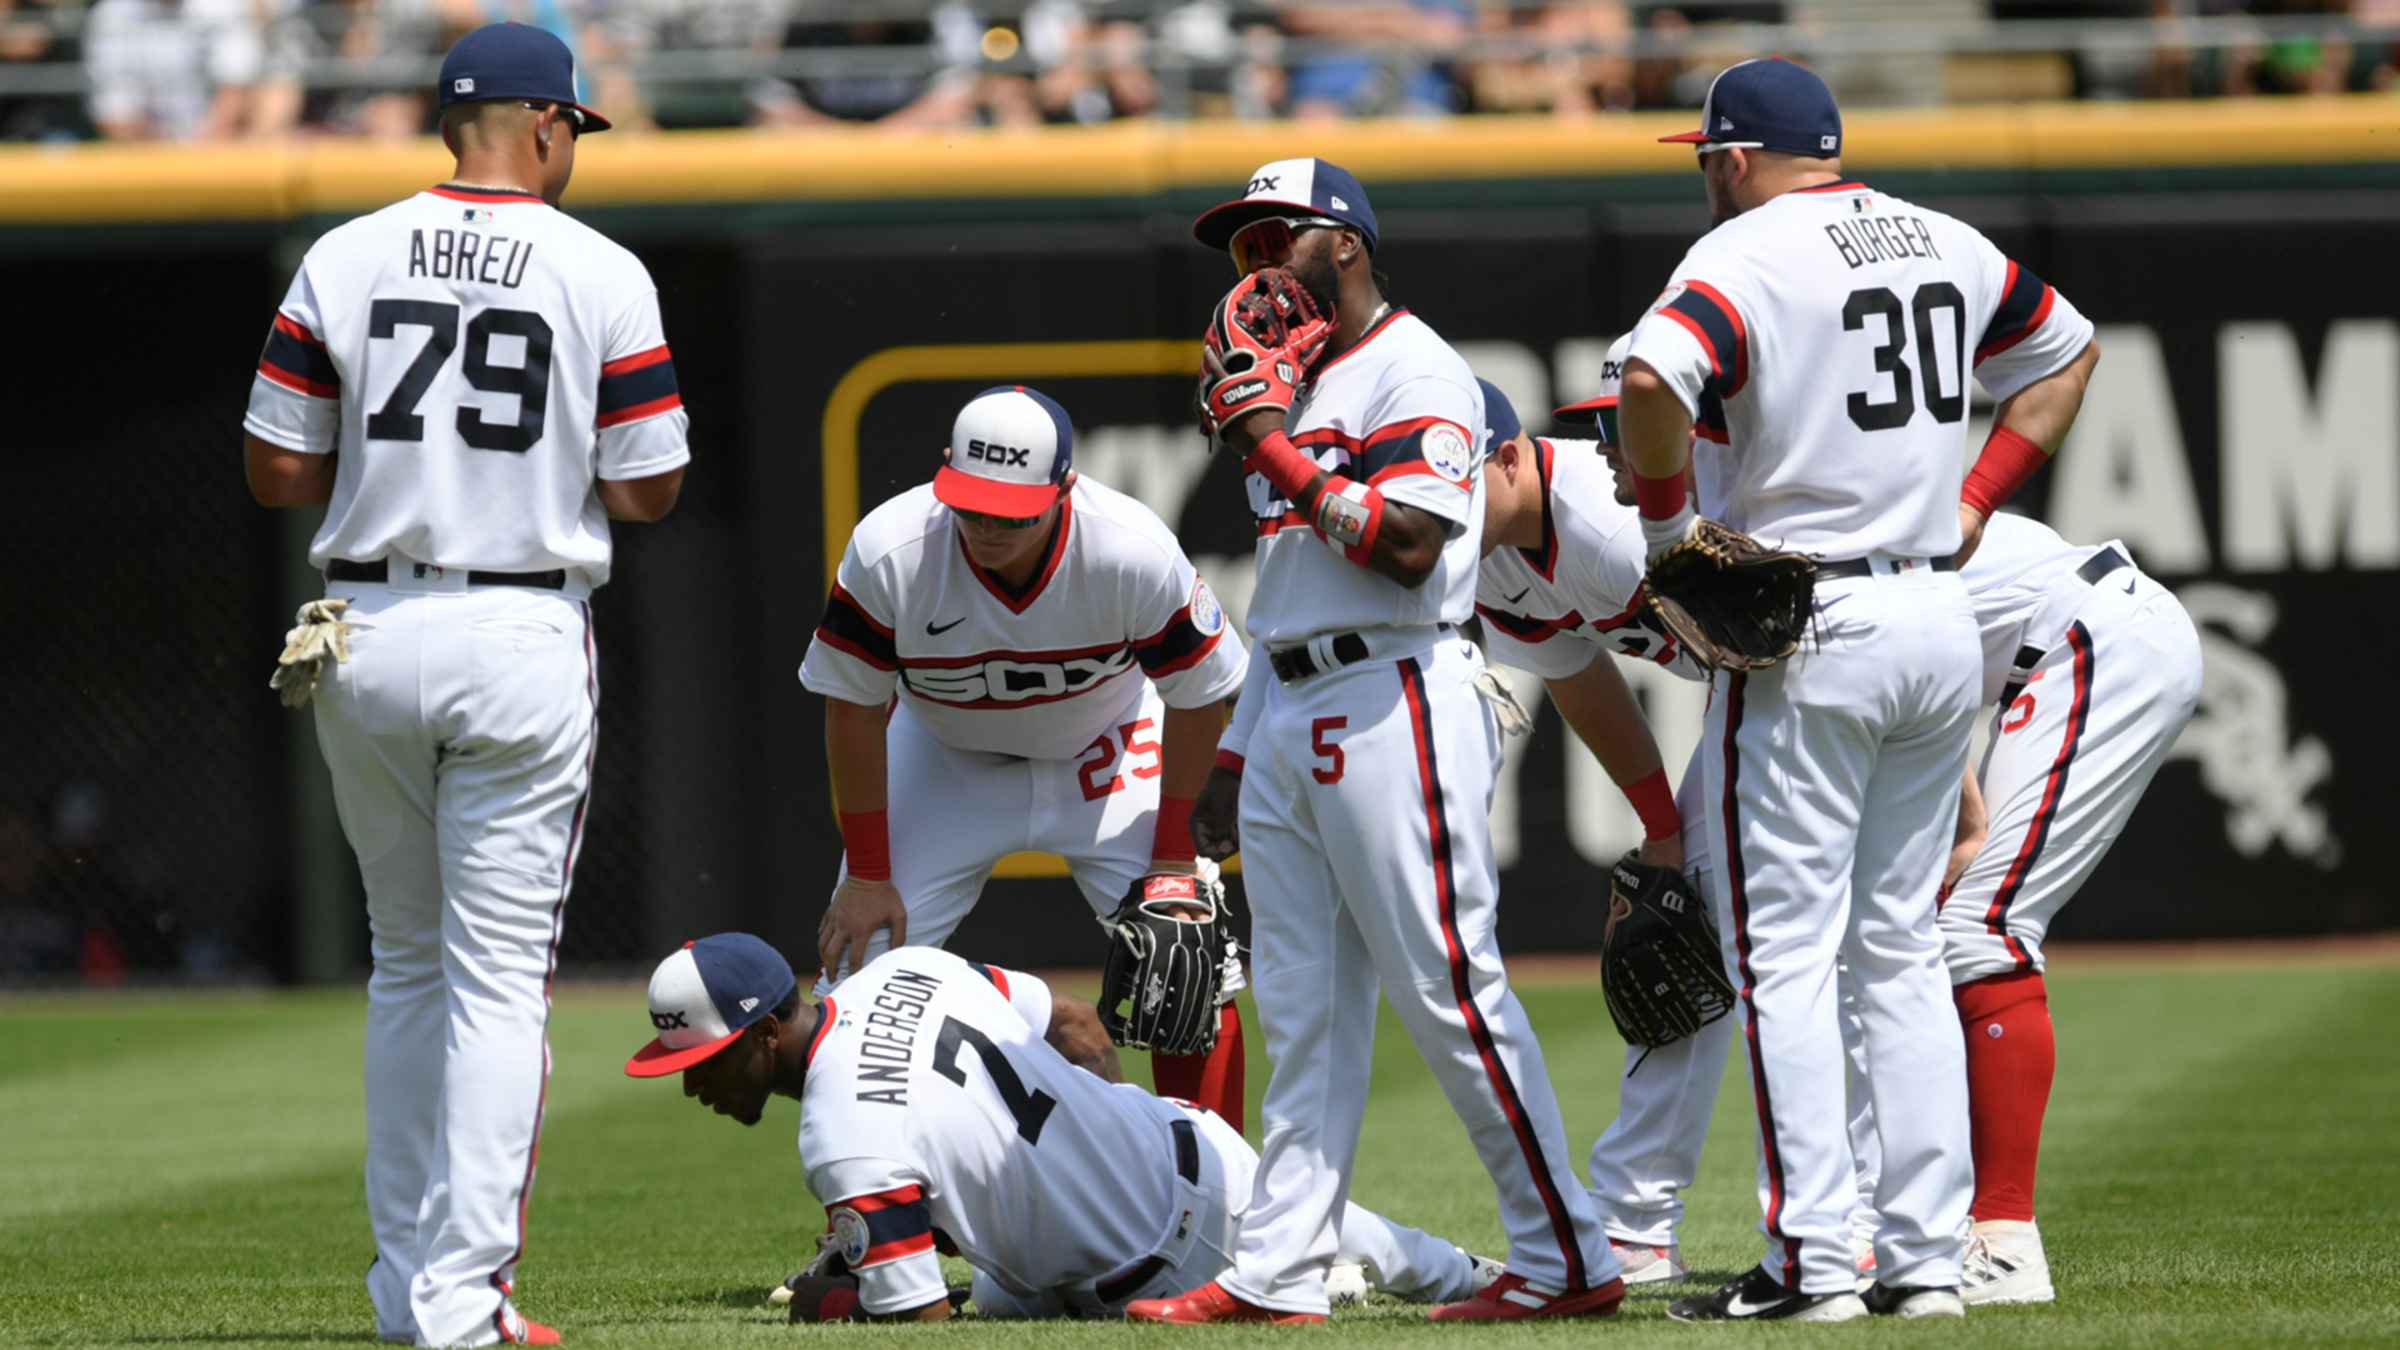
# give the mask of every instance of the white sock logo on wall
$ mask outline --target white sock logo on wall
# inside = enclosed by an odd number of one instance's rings
[[[2197,761],[2204,786],[2228,804],[2227,838],[2242,856],[2256,858],[2278,843],[2297,858],[2330,872],[2339,866],[2343,853],[2322,809],[2307,798],[2330,777],[2333,763],[2328,744],[2314,735],[2291,740],[2285,679],[2273,662],[2253,649],[2278,622],[2278,605],[2271,596],[2218,583],[2192,583],[2176,593],[2200,630],[2205,665],[2199,708],[2169,755]]]

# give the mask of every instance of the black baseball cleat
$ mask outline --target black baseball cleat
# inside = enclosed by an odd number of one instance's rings
[[[1863,1301],[1868,1310],[1874,1315],[1894,1315],[1904,1318],[1947,1317],[1964,1317],[1965,1309],[1959,1288],[1942,1286],[1894,1286],[1877,1283],[1864,1294]]]
[[[1743,1320],[1788,1320],[1807,1323],[1845,1322],[1868,1316],[1867,1306],[1856,1293],[1847,1290],[1811,1295],[1786,1288],[1761,1266],[1711,1292],[1674,1301],[1667,1310],[1671,1319],[1684,1322]]]

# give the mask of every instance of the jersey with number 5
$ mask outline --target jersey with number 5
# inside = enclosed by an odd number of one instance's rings
[[[1965,223],[1852,181],[1785,193],[1717,227],[1692,247],[1633,336],[1629,357],[1647,364],[1676,391],[1722,467],[1710,513],[1761,540],[1839,560],[1882,551],[1912,557],[1948,556],[1960,545],[1955,513],[1966,469],[1970,375],[1999,401],[2071,362],[2091,340],[2093,326],[2063,297]]]
[[[1071,1064],[1046,1042],[1052,997],[1042,981],[926,947],[902,947],[874,960],[832,989],[807,1063],[799,1147],[811,1185],[861,1282],[861,1303],[872,1313],[920,1307],[944,1295],[933,1232],[939,1229],[969,1262],[1015,1293],[1028,1295],[1111,1274],[1161,1246],[1177,1218],[1173,1105],[1129,1084],[1111,1084]]]
[[[369,562],[394,554],[444,567],[516,572],[572,570],[596,587],[606,580],[611,558],[609,524],[593,481],[651,477],[687,463],[686,420],[650,277],[635,255],[530,193],[438,187],[337,227],[311,246],[274,318],[254,381],[244,427],[268,443],[306,453],[339,452],[333,494],[309,556],[320,569],[334,557]]]

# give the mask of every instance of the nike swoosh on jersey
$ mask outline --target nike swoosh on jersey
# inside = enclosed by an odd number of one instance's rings
[[[1507,597],[1507,603],[1514,605],[1521,601],[1524,597],[1530,593],[1530,585],[1515,595]]]
[[[926,627],[927,634],[937,636],[964,622],[964,616],[962,618],[937,626],[929,622]]]

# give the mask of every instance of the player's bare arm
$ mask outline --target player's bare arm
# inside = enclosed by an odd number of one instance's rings
[[[1362,565],[1407,587],[1418,588],[1432,575],[1451,527],[1434,514],[1404,503],[1383,499],[1379,527],[1369,541],[1369,551]],[[1224,443],[1248,460],[1272,437],[1280,437],[1285,429],[1285,415],[1279,411],[1262,411],[1228,424],[1223,433]],[[1335,485],[1336,475],[1314,468],[1300,491],[1290,497],[1295,512],[1314,521],[1325,504],[1325,493]],[[1288,438],[1280,443],[1289,448]]]
[[[1125,1081],[1115,1046],[1106,1031],[1094,1006],[1080,1000],[1054,1001],[1049,1025],[1044,1034],[1044,1040],[1064,1058],[1109,1083],[1120,1083]]]
[[[654,523],[666,517],[678,502],[686,468],[680,465],[665,472],[638,478],[618,480],[596,479],[597,494],[612,519],[638,523]]]
[[[336,455],[307,453],[286,449],[245,431],[245,480],[257,504],[274,509],[325,503],[330,500],[335,481]]]
[[[1941,889],[1947,895],[1986,843],[1989,830],[1989,814],[1974,765],[1970,763],[1962,781],[1961,798],[1953,845],[1944,872]]]
[[[1646,362],[1636,356],[1627,361],[1620,399],[1619,420],[1624,456],[1631,469],[1645,537],[1653,556],[1684,534],[1695,514],[1687,492],[1692,416],[1666,379]]]
[[[891,946],[906,943],[907,915],[900,892],[891,882],[887,817],[885,708],[826,698],[826,747],[833,793],[848,852],[845,874],[819,927],[818,950],[828,976],[863,965],[872,935],[880,929],[889,929]]]
[[[1680,868],[1684,861],[1680,818],[1658,746],[1630,688],[1612,658],[1603,653],[1577,675],[1545,681],[1546,688],[1565,721],[1635,806],[1643,821],[1646,837],[1639,854],[1651,864]]]
[[[1962,567],[1978,548],[1989,511],[2059,450],[2078,413],[2101,352],[2096,339],[2063,367],[2018,391],[2002,404],[1994,416],[1995,431],[1970,474],[1958,512],[1962,544],[1955,558]]]

